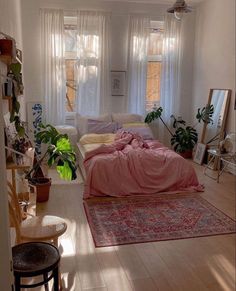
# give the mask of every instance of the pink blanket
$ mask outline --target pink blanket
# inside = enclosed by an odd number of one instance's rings
[[[191,164],[179,155],[157,141],[144,141],[140,136],[126,132],[121,132],[116,135],[115,142],[111,145],[102,145],[98,148],[86,154],[84,164],[86,172],[86,178],[84,192],[84,199],[96,196],[112,196],[121,197],[123,196],[153,194],[162,192],[166,192],[203,191],[203,186],[199,184],[196,174]]]

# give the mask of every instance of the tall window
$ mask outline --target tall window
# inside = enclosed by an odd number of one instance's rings
[[[67,87],[65,99],[66,97],[66,111],[69,112],[75,112],[76,93],[77,87],[76,89],[75,72],[75,67],[77,59],[76,56],[76,49],[77,51],[76,45],[77,35],[76,30],[77,32],[76,23],[76,17],[64,17],[65,39],[65,57],[66,79],[66,89]]]
[[[160,83],[162,63],[162,56],[163,34],[163,29],[164,23],[160,21],[151,21],[150,36],[149,40],[148,57],[147,77],[146,92],[146,111],[151,110],[155,104],[159,107],[160,101]]]

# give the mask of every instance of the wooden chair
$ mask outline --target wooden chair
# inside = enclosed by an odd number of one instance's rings
[[[59,217],[47,215],[43,216],[33,216],[24,220],[22,218],[22,211],[20,207],[16,193],[10,182],[8,182],[8,198],[9,208],[10,222],[11,226],[15,228],[16,234],[16,244],[25,242],[40,241],[45,241],[52,242],[58,248],[58,237],[62,235],[66,231],[67,227],[65,220]]]

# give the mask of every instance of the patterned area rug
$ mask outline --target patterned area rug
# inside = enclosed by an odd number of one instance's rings
[[[84,206],[94,241],[96,247],[101,247],[127,244],[180,239],[223,234],[235,233],[236,227],[236,222],[223,213],[197,194],[166,194],[153,197],[137,198],[103,198],[88,200],[84,201]]]

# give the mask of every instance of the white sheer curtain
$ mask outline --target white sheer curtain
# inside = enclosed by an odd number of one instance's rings
[[[78,32],[77,41],[77,89],[77,112],[83,115],[90,115],[94,116],[111,111],[110,110],[110,96],[109,88],[110,90],[109,74],[110,68],[109,63],[109,40],[110,14],[108,13],[88,11],[79,11],[77,17],[77,28]]]
[[[143,115],[145,114],[146,85],[147,65],[148,44],[149,40],[149,36],[150,18],[146,16],[138,16],[130,16],[129,29],[129,49],[128,72],[128,86],[127,111],[131,113],[135,113]]]
[[[45,117],[47,122],[55,125],[60,124],[64,124],[65,116],[65,106],[66,86],[65,75],[64,52],[64,16],[62,10],[44,9],[40,9],[41,29],[41,46],[42,62],[43,90],[45,105]]]
[[[181,52],[181,22],[177,21],[172,15],[166,15],[164,22],[164,31],[163,48],[162,61],[161,84],[161,88],[160,105],[163,109],[162,116],[163,119],[167,124],[170,128],[170,117],[173,113],[178,116],[178,110],[180,102],[180,94],[179,90],[180,76]],[[160,141],[166,145],[170,145],[170,141],[171,137],[167,130],[164,127],[160,121],[159,123],[159,137]]]

